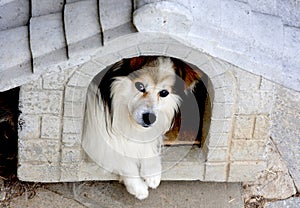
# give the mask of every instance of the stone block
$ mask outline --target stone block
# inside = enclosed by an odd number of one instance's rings
[[[124,58],[128,58],[137,57],[140,55],[138,50],[137,47],[130,47],[128,48],[122,49],[117,53],[121,56],[120,57]]]
[[[31,18],[30,23],[30,44],[33,57],[34,71],[40,73],[44,71],[49,67],[56,66],[61,63],[67,60],[66,47],[65,39],[64,35],[62,15],[61,13],[56,13],[49,15]]]
[[[266,202],[265,208],[282,208],[284,207],[289,208],[298,207],[300,203],[300,197],[292,197],[290,198],[285,200],[275,201]]]
[[[86,95],[87,89],[88,88],[84,88],[69,86],[68,85],[65,89],[65,101],[70,102],[76,102],[80,103],[81,102],[85,102]]]
[[[261,78],[258,76],[242,70],[237,68],[235,68],[235,75],[237,79],[238,89],[244,91],[258,90],[260,84]]]
[[[79,134],[75,134],[63,133],[62,137],[62,141],[64,145],[64,146],[68,147],[75,146],[80,146],[81,144],[81,135]]]
[[[267,14],[276,15],[277,15],[277,0],[263,0],[265,1],[257,0],[250,0],[252,1],[248,1],[252,10],[263,13]]]
[[[258,115],[255,120],[255,126],[253,136],[254,139],[263,140],[267,139],[270,135],[269,133],[270,131],[270,120],[268,115]]]
[[[7,75],[9,71],[7,70],[18,66],[22,69],[22,65],[26,65],[25,64],[30,62],[31,58],[31,56],[28,41],[28,29],[25,25],[24,27],[18,27],[13,29],[2,31],[0,31],[0,61],[1,65],[0,66],[0,72],[6,72],[3,77],[0,78],[2,83],[2,78],[5,79],[8,77]]]
[[[19,123],[21,127],[20,129],[19,127],[18,135],[20,139],[25,140],[29,139],[40,138],[40,130],[41,120],[40,116],[36,115],[31,115],[21,114],[19,117]]]
[[[208,55],[199,51],[200,50],[191,49],[186,56],[183,56],[183,60],[196,66],[199,67],[200,70],[202,70],[202,65],[203,65],[210,62],[209,61],[213,58]],[[179,48],[177,48],[177,54],[180,54],[182,46],[181,46],[179,51]],[[169,46],[168,49],[169,51]]]
[[[78,71],[83,72],[81,73],[87,74],[93,77],[97,75],[99,73],[105,68],[106,68],[106,66],[95,62],[94,61],[90,61],[86,63],[81,67],[80,67]]]
[[[233,162],[230,164],[230,168],[228,182],[239,182],[254,181],[256,180],[256,176],[262,171],[266,169],[266,162],[264,161],[257,161],[255,162],[249,161],[247,162]]]
[[[84,74],[79,71],[76,71],[69,80],[68,82],[68,86],[80,87],[84,87],[88,86],[90,82],[91,82],[94,77],[90,75],[88,75],[84,73]]]
[[[79,176],[79,164],[61,163],[60,170],[61,171],[60,182],[70,182],[79,181],[78,174]]]
[[[72,134],[80,134],[82,131],[83,126],[83,122],[82,118],[64,118],[63,121],[63,133]]]
[[[254,47],[264,47],[270,50],[272,50],[273,53],[277,53],[281,54],[283,46],[283,25],[280,17],[270,16],[272,15],[253,12],[252,13],[252,26],[253,24],[252,32],[252,36],[254,39]]]
[[[64,89],[65,77],[65,73],[63,72],[58,72],[60,73],[55,73],[47,74],[42,76],[43,78],[43,89],[58,90],[62,90]]]
[[[68,46],[68,53],[69,57],[85,56],[89,53],[99,48],[102,44],[98,12],[97,7],[97,0],[89,0],[87,1],[79,1],[74,3],[70,3],[66,4],[64,11],[64,20],[66,35],[66,39]]]
[[[274,92],[268,91],[239,91],[237,100],[238,104],[237,113],[242,114],[270,114],[272,107],[271,103],[275,102],[274,101]]]
[[[241,37],[248,38],[249,38],[251,31],[251,10],[248,4],[241,2],[237,1],[225,0],[226,1],[221,1],[221,26],[224,31],[230,31],[235,34]],[[249,25],[246,28],[245,25]]]
[[[300,158],[300,139],[299,141],[300,130],[299,125],[300,127],[300,93],[280,86],[276,86],[276,98],[271,117],[271,132],[270,130],[271,136],[288,168],[290,173],[293,178],[298,191],[300,190],[300,177],[299,173],[300,161],[294,158]]]
[[[261,77],[261,81],[260,83],[259,90],[266,91],[274,91],[275,89],[275,83],[266,79]]]
[[[204,62],[201,66],[199,66],[201,70],[202,71],[206,74],[207,74],[209,78],[213,78],[214,77],[222,74],[226,72],[226,70],[222,62],[217,60],[213,58],[210,58],[208,62]]]
[[[219,0],[213,1],[199,0],[197,1],[192,1],[190,2],[191,6],[191,11],[193,15],[194,19],[194,24],[198,24],[199,22],[208,24],[219,27],[221,20],[221,1]]]
[[[215,89],[214,92],[214,102],[221,103],[234,103],[236,98],[235,97],[236,92],[235,91],[233,87],[235,86],[227,86],[229,87],[224,87]]]
[[[43,81],[41,77],[37,79],[26,84],[22,85],[21,89],[21,93],[26,92],[34,91],[37,90],[41,90],[42,88],[42,81]]]
[[[191,26],[193,22],[193,17],[191,11],[181,4],[169,1],[157,1],[159,2],[154,2],[143,6],[134,11],[133,16],[133,21],[135,26],[139,32],[154,32],[169,33],[177,35],[186,35],[190,30]]]
[[[22,165],[23,162],[28,162],[47,163],[58,163],[60,155],[59,151],[60,145],[59,141],[52,140],[38,139],[34,139],[36,140],[31,140],[19,141],[18,147],[19,151],[19,161]]]
[[[228,71],[226,72],[213,77],[210,79],[212,83],[212,84],[214,87],[214,89],[220,88],[233,86],[233,83],[232,82],[234,78],[232,74]]]
[[[137,46],[140,54],[145,55],[162,55],[162,56],[166,54],[167,46],[168,48],[167,44],[157,43],[146,44],[142,43]]]
[[[217,119],[227,119],[232,117],[234,112],[234,107],[232,103],[214,103],[213,105],[212,114],[212,118]]]
[[[43,115],[42,118],[41,132],[41,136],[42,138],[53,139],[60,139],[61,131],[61,118],[56,116]]]
[[[228,133],[211,133],[211,131],[208,135],[209,140],[208,138],[206,141],[207,145],[210,146],[223,147],[227,147],[229,138],[230,138],[230,134]]]
[[[76,164],[77,162],[77,164],[82,160],[81,149],[80,147],[73,147],[69,148],[67,147],[63,147],[62,150],[61,162],[66,163],[71,163]]]
[[[50,0],[52,1],[46,0],[31,0],[31,12],[33,17],[37,16],[41,16],[50,14],[60,12],[62,12],[64,4],[64,0]]]
[[[84,117],[83,116],[85,105],[85,103],[83,102],[77,103],[79,102],[65,102],[64,105],[64,117],[80,118]]]
[[[109,66],[121,60],[122,58],[118,55],[120,54],[115,53],[111,53],[111,54],[104,55],[96,58],[94,59],[95,63],[99,64],[101,66]]]
[[[285,26],[284,29],[284,43],[283,56],[284,62],[289,63],[289,65],[296,65],[300,66],[300,54],[298,53],[300,46],[300,29],[298,28]]]
[[[172,44],[168,44],[167,50],[166,51],[166,55],[170,56],[171,57],[182,59],[184,58],[185,61],[192,63],[196,60],[195,57],[191,57],[187,59],[186,57],[190,54],[192,49],[188,47],[185,47],[181,45]],[[179,49],[180,47],[180,51]],[[197,58],[197,55],[196,56]]]
[[[208,152],[207,157],[207,161],[210,162],[225,162],[227,158],[227,148],[222,148],[214,146],[206,146],[205,148],[204,146],[204,151],[206,151]]]
[[[28,1],[20,0],[13,0],[15,1],[10,1],[4,5],[0,5],[0,31],[18,27],[26,25],[29,19],[30,9],[29,0]]]
[[[235,117],[235,123],[234,134],[234,138],[239,139],[249,139],[253,137],[254,126],[255,122],[255,116],[251,115],[239,115]]]
[[[231,131],[231,119],[212,119],[211,122],[209,132],[212,133],[227,133]]]
[[[205,170],[205,181],[213,181],[222,182],[226,181],[227,165],[226,163],[206,163]]]
[[[256,141],[250,140],[233,140],[231,144],[231,155],[230,159],[233,161],[255,161],[264,160],[264,159],[266,155],[266,141],[262,141],[254,140]]]
[[[38,165],[37,164],[33,165],[31,164],[21,163],[20,165],[19,163],[17,174],[18,172],[18,178],[22,181],[42,182],[58,182],[60,178],[60,167],[56,164],[48,164],[50,163]]]
[[[284,26],[285,25],[287,25],[295,27],[300,27],[300,6],[299,2],[292,1],[278,0],[276,1],[277,5],[278,14],[282,17]]]
[[[62,108],[61,110],[62,102],[62,95],[63,95],[62,91],[55,91],[46,90],[42,91],[35,91],[27,92],[26,94],[22,93],[20,97],[23,112],[27,112],[25,113],[30,114],[36,115],[45,114],[60,115]]]

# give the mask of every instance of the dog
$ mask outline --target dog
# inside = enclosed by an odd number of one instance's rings
[[[160,154],[161,148],[163,143],[164,135],[173,128],[181,103],[181,97],[175,89],[175,85],[180,85],[183,91],[192,90],[195,85],[201,78],[201,74],[178,59],[167,57],[139,56],[135,58],[125,59],[113,65],[103,77],[99,84],[92,82],[89,87],[87,94],[86,103],[85,117],[82,146],[87,155],[97,164],[106,170],[119,175],[128,192],[141,200],[148,197],[148,187],[155,189],[160,185],[162,168]],[[183,82],[178,81],[179,76]]]

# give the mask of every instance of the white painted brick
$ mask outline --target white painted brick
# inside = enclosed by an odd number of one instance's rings
[[[34,165],[30,164],[22,163],[20,165],[19,163],[17,174],[18,172],[18,178],[23,181],[44,182],[58,182],[60,178],[60,167],[57,165],[50,164],[48,163],[39,165],[35,164]]]
[[[66,35],[66,38],[68,46],[68,51],[69,57],[83,56],[93,51],[98,48],[102,45],[101,41],[101,37],[97,2],[96,0],[89,0],[87,1],[80,1],[73,3],[66,4],[64,12],[64,19]]]
[[[19,124],[22,126],[19,129],[18,135],[20,139],[24,140],[25,139],[30,139],[39,138],[40,136],[40,116],[31,115],[21,114],[19,117]]]
[[[250,161],[248,162],[232,162],[230,165],[230,170],[229,175],[228,182],[238,182],[255,181],[257,178],[257,176],[259,173],[267,168],[266,163],[267,162],[262,161],[258,161],[254,162]]]
[[[54,66],[62,62],[67,60],[66,50],[66,46],[63,28],[62,13],[55,13],[57,14],[52,14],[44,16],[37,17],[31,18],[30,23],[30,44],[32,52],[33,57],[34,69],[36,72],[44,69],[51,66]]]
[[[247,139],[252,138],[254,129],[255,120],[255,116],[253,115],[239,115],[235,117],[235,122],[234,135],[233,133],[234,138],[239,139]]]
[[[249,3],[252,10],[267,14],[276,15],[277,15],[277,0],[251,0],[247,2]]]
[[[54,163],[59,162],[59,145],[60,147],[59,141],[52,140],[48,140],[36,139],[37,140],[33,140],[19,141],[18,147],[19,153],[19,159],[21,163],[25,161],[28,162],[37,162],[42,163],[40,162],[49,163]]]
[[[41,134],[42,139],[43,138],[54,139],[58,139],[60,138],[61,130],[60,132],[61,122],[61,118],[56,116],[49,116],[43,115],[45,116],[42,116]]]
[[[269,15],[270,14],[264,14],[253,12],[252,13],[252,26],[253,24],[252,32],[252,36],[254,40],[254,47],[264,47],[280,54],[283,48],[283,25],[281,19],[281,18]]]
[[[222,182],[226,181],[226,174],[227,164],[225,163],[206,163],[205,174],[205,181],[215,181]]]
[[[240,36],[241,37],[245,37],[245,38],[249,37],[249,35],[251,31],[251,18],[250,20],[251,14],[251,10],[248,4],[241,2],[229,0],[223,0],[225,1],[221,1],[221,26],[224,31],[229,31],[234,33]]]
[[[268,138],[269,138],[270,122],[269,116],[265,115],[258,115],[256,118],[255,123],[255,127],[253,137],[254,139],[265,140]]]
[[[83,119],[81,118],[64,118],[63,121],[63,133],[72,134],[80,134],[82,131],[83,123]]]
[[[29,0],[26,1],[22,0],[15,0],[13,1],[8,2],[4,5],[1,5],[0,14],[0,31],[5,30],[11,28],[15,28],[20,26],[24,26],[27,24],[29,17],[30,9]]]
[[[232,161],[247,161],[251,160],[254,161],[259,160],[263,160],[265,156],[266,150],[266,143],[265,141],[255,140],[233,140],[231,146],[231,157],[230,157]]]
[[[37,115],[44,114],[60,115],[61,111],[62,101],[62,91],[55,91],[45,90],[43,91],[36,91],[28,92],[21,97],[22,102],[22,106],[23,112],[25,112],[29,114],[33,114]]]
[[[77,163],[81,161],[82,159],[81,152],[81,148],[75,147],[70,148],[66,147],[63,147],[62,150],[62,157],[61,162],[66,163]]]
[[[82,118],[83,116],[85,105],[85,103],[83,102],[71,102],[69,101],[64,103],[64,117],[70,117],[77,118],[75,117]]]
[[[50,0],[52,1],[46,0],[30,0],[31,2],[31,8],[32,16],[38,16],[47,15],[53,13],[62,12],[63,7],[64,3],[64,0]]]

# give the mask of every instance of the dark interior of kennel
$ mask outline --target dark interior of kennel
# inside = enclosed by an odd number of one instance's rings
[[[201,80],[198,81],[192,91],[187,91],[186,93],[182,90],[178,91],[178,93],[182,99],[182,101],[179,114],[176,116],[173,127],[170,131],[166,133],[166,138],[164,141],[164,145],[168,146],[179,145],[193,145],[202,146],[204,142],[208,132],[210,125],[210,116],[211,110],[210,99],[209,95],[207,91],[208,81],[209,81],[207,75],[192,64],[189,64],[177,59],[174,59],[184,64],[186,64],[194,70],[198,70],[201,75]],[[107,67],[107,68],[96,75],[92,82],[99,85],[102,79],[114,66],[119,64],[119,62]],[[178,75],[177,79],[181,79]],[[125,75],[129,73],[124,72]]]

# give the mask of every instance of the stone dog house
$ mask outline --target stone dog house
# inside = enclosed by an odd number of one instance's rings
[[[162,1],[158,0],[98,0],[51,0],[9,0],[0,2],[0,73],[0,87],[2,91],[22,85],[20,93],[21,127],[19,134],[19,161],[18,176],[21,180],[47,182],[115,179],[115,176],[108,173],[87,159],[81,147],[81,138],[87,89],[93,78],[103,70],[122,59],[146,55],[158,55],[175,57],[193,65],[205,73],[208,79],[207,89],[210,96],[210,124],[203,148],[173,147],[178,158],[170,157],[167,153],[163,158],[164,173],[163,180],[191,180],[214,181],[254,181],[259,173],[267,169],[267,142],[272,137],[286,161],[296,185],[299,189],[299,162],[291,163],[286,144],[299,147],[299,129],[300,51],[300,3],[290,1],[284,5],[282,0],[270,0],[266,3],[254,1],[217,0],[219,1],[177,0]],[[285,101],[292,105],[282,105]],[[291,111],[285,116],[285,110]],[[8,14],[2,11],[13,11]],[[285,126],[291,122],[290,128]]]

